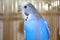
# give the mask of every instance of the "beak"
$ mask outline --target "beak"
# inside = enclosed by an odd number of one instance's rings
[[[22,14],[22,10],[18,10],[18,13],[21,14]]]
[[[21,6],[18,6],[18,13],[21,14],[22,14]]]

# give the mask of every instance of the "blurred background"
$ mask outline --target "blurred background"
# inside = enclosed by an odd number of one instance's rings
[[[51,33],[51,35],[50,40],[60,40],[60,0],[0,0],[0,40],[24,40],[24,36],[22,35],[24,35],[23,30],[23,22],[24,22],[20,14],[19,15],[17,11],[18,9],[18,5],[22,3],[24,1],[26,1],[32,3],[38,11],[39,13],[40,11],[40,13],[48,22]]]

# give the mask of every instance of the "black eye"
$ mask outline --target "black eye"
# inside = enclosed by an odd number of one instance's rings
[[[24,8],[27,8],[27,6],[24,6]]]

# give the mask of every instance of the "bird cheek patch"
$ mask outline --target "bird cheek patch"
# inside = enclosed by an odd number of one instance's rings
[[[29,14],[27,13],[24,14],[27,16],[29,16]]]

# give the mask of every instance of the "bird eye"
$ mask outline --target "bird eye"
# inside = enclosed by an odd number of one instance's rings
[[[27,8],[27,6],[24,6],[24,8]]]

